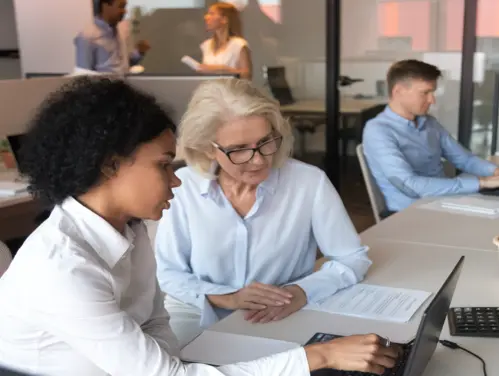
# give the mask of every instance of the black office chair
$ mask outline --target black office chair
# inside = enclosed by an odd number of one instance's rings
[[[282,106],[292,104],[296,102],[293,96],[286,78],[285,66],[276,66],[274,67],[264,67],[263,72],[265,81],[275,99],[277,99]],[[293,116],[289,118],[294,127],[300,135],[300,154],[303,158],[306,152],[306,135],[315,133],[319,126],[325,124],[325,115],[301,115],[299,116]]]

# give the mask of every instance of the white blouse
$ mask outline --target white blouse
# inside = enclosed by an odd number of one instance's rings
[[[163,305],[163,297],[155,278],[156,263],[145,227],[141,222],[126,228],[124,237],[107,222],[75,200],[71,198],[54,209],[51,215],[27,240],[19,251],[10,267],[0,280],[0,365],[30,373],[52,376],[77,376],[130,375],[154,376],[283,375],[309,375],[306,353],[302,348],[250,362],[216,368],[199,364],[184,364],[175,356],[178,352],[176,339],[169,326],[169,317]]]
[[[220,50],[215,53],[213,50],[213,39],[209,39],[203,42],[200,46],[203,56],[202,64],[210,65],[224,65],[228,66],[232,68],[239,68],[239,63],[241,51],[243,48],[249,46],[246,40],[242,38],[238,37],[231,37],[228,42],[224,49]]]

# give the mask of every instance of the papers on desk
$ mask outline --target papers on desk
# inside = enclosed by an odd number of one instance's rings
[[[403,323],[408,322],[421,305],[427,300],[431,293],[423,291],[388,287],[365,284],[358,284],[340,291],[332,296],[317,304],[310,304],[305,307],[307,309],[317,310],[331,313],[370,319]]]
[[[263,357],[287,351],[293,349],[297,348],[301,345],[295,343],[271,339],[207,330],[186,346],[181,350],[180,357],[183,360],[189,362],[203,363],[218,366],[240,362],[251,361]]]
[[[439,199],[429,203],[422,204],[419,208],[446,212],[456,214],[460,214],[472,216],[476,216],[491,219],[499,218],[499,200],[494,197],[473,196],[448,197]]]
[[[16,195],[19,194],[27,192],[27,190],[28,184],[23,182],[22,182],[0,181],[0,197],[11,197]]]
[[[448,198],[441,201],[441,206],[447,209],[466,212],[477,213],[486,215],[491,216],[499,216],[499,200],[488,200],[483,198],[475,197],[458,197],[456,198]]]

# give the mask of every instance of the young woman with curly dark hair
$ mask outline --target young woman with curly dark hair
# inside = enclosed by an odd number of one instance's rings
[[[174,175],[172,164],[175,154],[175,124],[153,97],[140,92],[119,80],[82,78],[72,82],[50,97],[35,117],[24,152],[23,171],[29,178],[32,194],[56,204],[50,216],[27,240],[0,281],[0,364],[34,374],[69,376],[124,375],[142,376],[245,375],[308,375],[311,370],[327,367],[362,369],[381,372],[383,366],[393,365],[394,350],[386,347],[378,352],[380,358],[366,364],[356,351],[360,347],[371,348],[376,346],[377,336],[359,336],[313,345],[251,362],[217,368],[198,364],[184,364],[179,360],[176,339],[169,326],[169,319],[155,275],[156,264],[147,233],[141,219],[159,219],[173,197],[172,188],[180,186],[180,180]]]

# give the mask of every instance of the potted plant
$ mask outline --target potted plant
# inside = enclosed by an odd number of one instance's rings
[[[9,169],[17,167],[16,166],[16,164],[14,156],[10,148],[8,141],[4,139],[5,140],[0,140],[0,159],[3,163],[5,167]]]

